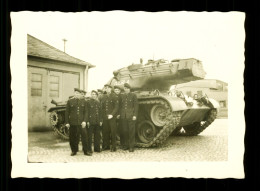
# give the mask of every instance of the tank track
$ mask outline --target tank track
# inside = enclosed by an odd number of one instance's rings
[[[216,118],[217,117],[217,113],[216,109],[211,109],[205,121],[205,123],[201,124],[200,123],[194,124],[192,124],[188,126],[186,126],[186,130],[187,131],[183,132],[180,131],[182,127],[177,127],[176,129],[176,133],[173,135],[190,136],[195,136],[199,134],[205,130]],[[183,127],[184,129],[185,131],[185,127]]]
[[[157,104],[164,105],[167,110],[166,115],[166,122],[165,124],[153,139],[153,140],[148,143],[136,143],[136,146],[139,147],[147,148],[148,147],[154,147],[159,145],[162,144],[177,126],[179,124],[181,117],[182,111],[172,112],[171,108],[166,100],[164,100],[161,98],[147,98],[143,100],[141,100],[139,101],[139,105],[150,104]]]
[[[56,110],[52,112],[50,116],[51,118],[51,123],[54,133],[61,138],[65,140],[68,140],[69,138],[69,136],[64,133],[65,129],[66,128],[64,123],[62,123],[56,122],[59,120],[57,116],[57,121],[54,121],[52,118],[53,115],[58,116],[58,112],[64,111],[64,109],[59,109],[61,110]],[[57,114],[52,114],[55,113]]]

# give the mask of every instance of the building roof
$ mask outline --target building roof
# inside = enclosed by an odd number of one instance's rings
[[[225,86],[229,85],[225,82],[215,79],[204,79],[202,80],[198,80],[185,83],[179,84],[176,85],[177,90],[178,88],[189,87],[198,87],[217,89],[219,88],[219,84],[223,84]]]
[[[72,56],[40,40],[28,34],[27,35],[27,55],[30,56],[38,57],[48,59],[65,62],[74,64],[81,65],[89,66],[89,68],[92,68],[96,66],[86,62]]]

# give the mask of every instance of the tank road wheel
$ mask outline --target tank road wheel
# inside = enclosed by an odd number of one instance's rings
[[[52,126],[56,126],[58,122],[58,115],[56,111],[54,111],[50,113],[50,121],[52,125]]]
[[[150,121],[146,120],[144,121],[143,121],[137,125],[137,134],[140,141],[144,143],[147,143],[153,140],[156,134],[156,129],[155,127]]]
[[[152,122],[157,126],[161,127],[165,125],[166,121],[166,115],[167,109],[162,105],[154,105],[151,110],[151,113],[150,114]]]

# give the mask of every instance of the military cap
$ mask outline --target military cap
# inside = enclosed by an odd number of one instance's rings
[[[95,90],[92,90],[91,93],[93,93],[94,92],[97,96],[98,94],[99,93]]]
[[[131,89],[131,87],[128,83],[124,83],[124,87]]]
[[[86,94],[87,92],[85,90],[81,90],[81,94],[82,93]]]
[[[78,88],[74,88],[74,91],[76,91],[80,93],[81,93],[81,90]]]
[[[120,88],[117,84],[116,86],[115,84],[114,89],[118,89],[121,90],[121,86]]]
[[[112,88],[113,87],[109,84],[105,84],[104,87],[108,87]]]

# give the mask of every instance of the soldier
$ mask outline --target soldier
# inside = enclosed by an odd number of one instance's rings
[[[101,109],[101,105],[97,97],[98,95],[97,91],[93,90],[92,90],[91,94],[91,98],[87,101],[87,105],[86,116],[87,126],[88,146],[87,151],[90,153],[92,153],[92,137],[94,131],[94,152],[101,152],[100,145],[100,141],[101,137],[100,134],[102,123]]]
[[[81,95],[80,98],[81,99],[85,100],[86,102],[86,100],[85,96],[87,92],[84,90],[80,90]],[[78,140],[78,144],[81,138],[79,133]],[[84,151],[82,147],[83,153]],[[86,131],[87,131],[87,130],[86,129]]]
[[[86,104],[85,100],[81,99],[81,90],[77,88],[74,88],[74,97],[68,100],[66,107],[65,118],[65,122],[67,129],[68,127],[70,132],[69,135],[69,139],[71,151],[71,156],[73,156],[77,154],[78,150],[79,136],[81,136],[82,146],[83,144],[83,150],[85,155],[88,155],[87,150],[87,145],[86,124],[86,118],[85,116]]]
[[[127,83],[124,84],[124,89],[125,93],[121,95],[121,104],[120,117],[122,121],[123,131],[123,136],[124,142],[123,149],[125,150],[129,149],[129,152],[134,152],[135,138],[135,125],[137,117],[138,111],[138,102],[137,97],[134,93],[130,92],[131,86]]]
[[[104,93],[101,89],[97,89],[98,95],[98,99],[100,102],[100,104]],[[101,127],[100,126],[101,132],[100,131],[101,140],[103,140],[103,134],[102,136],[103,127],[103,123]]]
[[[101,89],[97,89],[98,95],[98,99],[100,102],[103,96],[103,91]]]
[[[122,126],[120,116],[119,109],[117,113],[116,126],[116,133],[117,137],[116,135],[117,140],[120,140],[120,144],[121,146],[123,145],[122,130]],[[121,90],[122,90],[119,86],[115,85],[114,88],[114,92],[118,99],[119,103],[119,108],[121,108]]]
[[[85,99],[86,91],[82,90],[81,91],[81,98],[84,99]]]
[[[116,96],[111,92],[112,90],[112,86],[107,84],[104,86],[107,93],[108,94],[104,94],[102,98],[101,105],[103,116],[102,114],[103,122],[103,129],[102,133],[103,137],[103,150],[108,150],[110,146],[110,140],[111,142],[111,152],[115,152],[116,150],[116,113],[117,115],[119,105],[118,104],[118,100]]]

